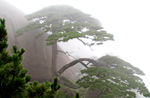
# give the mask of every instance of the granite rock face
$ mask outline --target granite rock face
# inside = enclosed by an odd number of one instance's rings
[[[52,46],[47,46],[45,40],[47,36],[46,34],[38,38],[35,37],[40,33],[40,30],[35,30],[27,32],[25,32],[21,35],[16,37],[15,34],[17,29],[18,29],[28,24],[28,22],[26,18],[24,17],[24,13],[23,13],[19,10],[4,0],[0,0],[0,18],[5,18],[6,22],[6,26],[8,33],[9,52],[10,50],[11,52],[11,47],[15,44],[20,48],[24,48],[26,51],[24,55],[24,58],[23,63],[24,67],[28,69],[28,75],[29,73],[32,77],[32,80],[37,80],[41,82],[46,80],[50,80],[52,76],[52,68],[51,70],[52,64]],[[59,53],[58,53],[56,57],[57,60],[56,61],[57,67],[55,68],[59,69],[64,65],[70,62],[70,61],[69,57],[63,54]],[[68,69],[63,75],[71,79],[72,75],[74,74],[73,69]],[[59,49],[61,48],[59,47],[58,47]],[[71,71],[71,75],[70,73]]]
[[[15,32],[17,29],[25,25],[26,23],[27,25],[27,21],[26,18],[25,18],[23,13],[19,10],[4,0],[0,0],[0,18],[5,18],[6,22],[6,24],[7,30],[9,34],[8,35],[9,49],[16,43]]]
[[[51,46],[47,46],[45,42],[45,37],[47,36],[41,36],[40,38],[36,39],[37,33],[40,31],[38,30],[33,30],[35,31],[25,32],[21,35],[17,37],[17,42],[19,47],[21,47],[25,48],[26,51],[24,55],[24,59],[23,63],[28,70],[28,73],[32,76],[32,80],[37,80],[41,81],[50,80],[51,76],[51,71],[52,73],[51,69],[52,57],[52,48]]]

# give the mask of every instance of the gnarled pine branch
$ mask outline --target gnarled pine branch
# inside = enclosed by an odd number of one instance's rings
[[[96,61],[92,59],[88,58],[81,58],[76,60],[75,60],[65,65],[58,71],[58,75],[61,75],[64,71],[73,66],[77,64],[78,63],[80,63],[87,68],[88,68],[86,64],[82,62],[84,61],[88,61],[88,62],[93,64],[95,66],[100,64]]]

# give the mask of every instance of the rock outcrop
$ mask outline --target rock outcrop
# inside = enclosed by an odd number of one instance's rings
[[[7,31],[9,32],[8,36],[9,48],[9,50],[12,46],[13,45],[16,43],[15,33],[17,29],[25,25],[26,23],[27,25],[27,21],[26,18],[25,18],[23,13],[19,10],[4,0],[0,0],[0,18],[5,18],[6,22]]]
[[[19,10],[4,0],[0,0],[0,18],[5,18],[6,21],[6,25],[8,33],[9,51],[14,44],[16,44],[20,48],[24,48],[26,51],[24,55],[24,58],[23,63],[24,67],[28,69],[28,75],[29,73],[32,77],[32,80],[36,80],[41,81],[50,80],[52,76],[52,47],[46,45],[45,40],[47,36],[46,34],[40,37],[41,38],[36,38],[37,34],[40,33],[40,30],[36,30],[27,32],[25,32],[21,35],[17,37],[15,35],[16,30],[28,24],[28,22],[26,18],[24,17],[24,13],[23,13]],[[58,69],[70,61],[68,56],[58,53],[57,56],[57,67]],[[72,76],[68,73],[71,73],[68,71],[64,73],[64,75],[71,78]]]

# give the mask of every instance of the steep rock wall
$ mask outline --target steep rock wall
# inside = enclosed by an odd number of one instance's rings
[[[52,53],[50,52],[52,52],[52,48],[51,46],[47,46],[45,42],[46,35],[40,36],[42,37],[36,38],[36,37],[39,31],[40,30],[36,30],[32,31],[23,33],[24,34],[17,37],[18,44],[21,48],[22,47],[26,49],[26,51],[24,55],[24,60],[23,62],[25,66],[28,70],[29,74],[31,74],[33,80],[37,80],[41,81],[50,80],[52,70],[51,72]]]
[[[19,10],[4,0],[0,0],[0,16],[1,18],[5,18],[6,22],[7,32],[8,30],[8,35],[9,49],[16,43],[15,35],[15,31],[19,28],[25,25],[26,23],[27,25],[27,21],[26,18],[25,18],[23,13]]]
[[[46,45],[45,40],[47,36],[46,34],[37,39],[36,37],[39,32],[40,34],[40,30],[36,30],[28,32],[25,32],[21,35],[17,37],[15,37],[15,34],[16,30],[28,24],[28,22],[24,16],[24,13],[23,13],[19,10],[4,0],[0,0],[0,18],[5,18],[6,22],[7,32],[8,30],[8,35],[9,51],[13,45],[16,44],[20,48],[24,48],[26,51],[24,55],[24,58],[23,63],[24,67],[28,69],[28,75],[29,73],[32,77],[32,80],[37,80],[41,81],[50,80],[52,75],[52,47]],[[57,56],[57,69],[59,69],[64,65],[70,62],[70,61],[69,57],[61,53],[58,53]],[[73,79],[75,71],[74,69],[68,69],[63,75],[67,77],[68,78]]]
[[[28,73],[31,75],[33,80],[37,80],[42,81],[51,79],[50,78],[50,74],[51,58],[51,47],[47,47],[43,38],[43,37],[40,38],[36,40],[36,36],[37,32],[39,32],[38,30],[29,32],[26,32],[22,35],[18,37],[15,37],[15,33],[17,29],[21,28],[21,27],[26,25],[28,22],[24,16],[24,14],[16,8],[4,0],[0,0],[0,18],[4,18],[6,21],[6,27],[8,32],[8,36],[9,50],[10,51],[12,46],[16,43],[19,48],[24,48],[26,51],[24,55],[23,65],[28,69]]]

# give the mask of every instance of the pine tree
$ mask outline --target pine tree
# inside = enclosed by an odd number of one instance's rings
[[[85,45],[91,46],[94,45],[99,45],[106,41],[111,40],[113,40],[113,35],[105,31],[99,21],[91,16],[91,15],[84,13],[81,11],[70,6],[51,6],[38,11],[33,13],[25,17],[31,22],[28,25],[18,30],[17,33],[19,35],[22,33],[33,30],[37,29],[41,29],[41,32],[45,33],[49,33],[49,35],[47,39],[46,40],[47,44],[51,45],[56,43],[57,42],[66,42],[70,40],[71,39],[77,39]],[[92,41],[86,41],[87,39]]]
[[[5,21],[4,19],[0,19],[0,97],[4,98],[8,98],[17,94],[19,95],[20,94],[24,91],[26,83],[32,78],[28,75],[26,75],[27,71],[25,68],[24,69],[21,62],[23,58],[22,56],[25,51],[24,49],[19,50],[18,51],[17,46],[13,46],[13,48],[12,55],[9,55],[7,48],[8,47],[7,36],[7,32],[5,26]]]
[[[136,91],[146,97],[149,97],[150,93],[146,87],[143,81],[139,76],[140,75],[144,75],[144,73],[139,69],[133,66],[129,63],[117,57],[108,55],[101,57],[98,61],[98,62],[102,62],[105,64],[103,65],[98,65],[94,67],[91,67],[87,69],[81,71],[81,72],[83,75],[83,77],[76,82],[80,85],[80,86],[88,89],[87,94],[88,98],[135,98],[136,96]]]
[[[56,78],[54,78],[54,82],[51,82],[53,83],[46,81],[48,82],[38,83],[37,81],[31,82],[29,82],[31,78],[31,76],[27,75],[27,71],[23,66],[21,62],[22,62],[23,56],[22,56],[25,51],[24,49],[19,50],[18,51],[17,46],[13,46],[13,48],[12,55],[9,54],[7,49],[8,45],[7,32],[5,26],[5,20],[0,18],[0,98],[56,98],[57,93],[58,89],[59,91],[60,85],[58,85],[58,79]],[[76,97],[79,98],[79,97],[80,96]]]
[[[54,76],[57,76],[58,75],[57,71],[56,62],[58,50],[57,47],[57,43],[60,42],[66,42],[72,39],[76,39],[85,45],[90,46],[104,44],[102,43],[109,40],[113,40],[113,35],[106,32],[103,28],[98,20],[92,17],[88,14],[86,14],[72,7],[68,6],[50,6],[39,11],[26,16],[29,21],[30,21],[29,24],[22,28],[17,31],[17,35],[20,35],[25,32],[34,30],[39,29],[41,30],[41,33],[37,34],[37,37],[41,36],[43,34],[47,34],[48,32],[48,36],[46,40],[46,41],[48,45],[52,45],[52,69]]]
[[[47,81],[42,83],[40,83],[37,81],[32,82],[28,84],[26,88],[27,94],[26,96],[32,98],[56,98],[57,91],[59,90],[60,86],[59,84],[58,86],[58,79],[56,78],[53,79],[55,80],[51,83]]]

